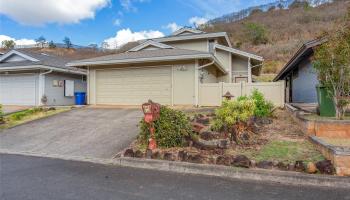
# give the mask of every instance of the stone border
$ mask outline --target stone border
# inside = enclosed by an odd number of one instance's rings
[[[310,136],[309,139],[323,155],[333,163],[336,171],[337,175],[346,176],[350,176],[350,147],[344,147],[334,146],[315,136]]]
[[[30,152],[14,152],[0,149],[0,153],[3,154],[22,155],[26,156],[41,157],[74,161],[87,162],[99,164],[125,167],[142,168],[142,169],[157,170],[169,172],[191,174],[212,176],[226,178],[230,178],[250,181],[269,182],[289,185],[304,186],[312,186],[338,188],[342,188],[346,189],[350,188],[350,178],[322,175],[316,175],[304,174],[296,172],[278,171],[259,169],[247,169],[213,165],[188,163],[172,161],[156,160],[149,159],[129,158],[121,157],[123,158],[106,159],[90,158],[70,156],[66,156],[49,154],[42,154]]]

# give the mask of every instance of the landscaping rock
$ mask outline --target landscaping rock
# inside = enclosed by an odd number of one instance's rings
[[[208,141],[201,139],[197,140],[199,141],[195,141],[195,145],[198,149],[205,150],[213,150],[217,148],[226,149],[227,149],[230,143],[229,139],[220,139]]]
[[[240,155],[236,157],[233,160],[232,164],[237,167],[240,167],[249,168],[251,164],[250,160],[245,156],[244,155]]]
[[[231,164],[232,160],[230,156],[219,156],[216,158],[216,162],[214,162],[218,165],[224,165],[229,166]]]
[[[251,167],[255,168],[257,164],[258,163],[254,160],[251,160],[251,165],[250,163]]]
[[[168,152],[167,152],[165,153],[164,154],[163,159],[166,160],[170,161],[174,161],[175,159],[172,153]]]
[[[157,151],[156,152],[152,152],[152,154],[151,158],[154,159],[160,159],[161,158],[161,154]]]
[[[198,123],[206,125],[209,125],[210,121],[210,118],[206,116],[201,116],[203,117],[198,117],[195,121]]]
[[[265,117],[253,117],[252,119],[256,124],[260,126],[265,125],[267,125],[273,123],[273,120],[269,118]]]
[[[187,152],[186,152],[182,150],[178,152],[178,160],[182,161],[186,161],[187,159]]]
[[[219,133],[214,132],[210,131],[201,131],[199,134],[200,138],[208,141],[211,140],[215,139]]]
[[[257,167],[259,168],[266,169],[272,169],[273,167],[273,162],[269,161],[261,161],[257,163]]]
[[[304,172],[306,168],[305,169],[305,165],[303,161],[296,161],[294,167],[295,171],[302,172]]]
[[[138,150],[134,153],[134,157],[139,158],[141,158],[145,155],[139,150]]]
[[[306,166],[306,172],[312,174],[317,172],[317,170],[316,165],[312,162],[308,162]]]
[[[125,157],[134,157],[134,153],[133,149],[127,149],[126,151],[125,149],[124,156]]]
[[[191,123],[192,127],[192,130],[197,133],[199,133],[204,127],[205,129],[205,125],[195,122],[193,122]]]
[[[188,162],[195,163],[203,163],[204,158],[199,154],[195,154],[193,155],[189,155],[187,159]]]
[[[278,162],[276,166],[274,167],[276,167],[280,170],[284,170],[285,171],[289,170],[289,165],[282,162]]]
[[[288,170],[291,171],[295,171],[295,164],[288,164]]]
[[[151,149],[147,149],[146,152],[145,157],[149,159],[152,158],[152,154],[153,154]]]
[[[320,161],[316,163],[316,165],[317,169],[321,172],[320,173],[324,174],[328,174],[330,175],[334,174],[334,167],[330,160],[323,160],[325,161]]]

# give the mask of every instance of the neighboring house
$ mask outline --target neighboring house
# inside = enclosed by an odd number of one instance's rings
[[[318,46],[326,41],[325,39],[318,39],[307,42],[303,45],[295,54],[287,64],[286,64],[275,78],[274,81],[285,80],[286,84],[285,95],[286,102],[291,103],[317,103],[317,99],[316,86],[319,83],[317,75],[312,63],[312,57],[314,52],[314,48]]]
[[[64,66],[69,61],[63,58],[43,53],[35,53],[28,50],[21,50],[11,50],[0,57],[0,104],[7,105],[20,105],[37,106],[45,104],[46,105],[74,105],[74,92],[86,92],[86,71],[87,70]]]
[[[139,105],[150,99],[165,105],[198,105],[198,96],[199,84],[224,82],[229,83],[245,81],[246,82],[252,82],[252,75],[259,75],[263,61],[262,57],[232,48],[229,40],[227,34],[222,32],[216,33],[207,33],[192,29],[184,28],[175,32],[170,36],[150,40],[140,41],[140,45],[137,46],[124,53],[117,54],[82,60],[70,62],[66,66],[84,68],[88,70],[88,104]]]

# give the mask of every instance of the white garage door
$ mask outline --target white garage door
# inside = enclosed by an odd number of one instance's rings
[[[99,104],[128,105],[140,105],[150,99],[158,103],[165,105],[170,105],[172,92],[171,87],[172,80],[171,67],[158,67],[156,68],[134,68],[124,69],[102,70],[96,71],[96,103]]]
[[[7,105],[36,105],[36,76],[32,75],[2,75],[4,76],[0,76],[0,104]]]

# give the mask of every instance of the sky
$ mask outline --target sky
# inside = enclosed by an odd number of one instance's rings
[[[17,45],[34,44],[37,37],[44,36],[48,42],[52,40],[57,43],[61,43],[64,37],[69,37],[73,44],[86,46],[90,44],[98,44],[99,46],[103,43],[108,44],[108,48],[114,48],[131,41],[165,36],[170,34],[177,29],[186,26],[200,25],[206,22],[210,19],[253,6],[274,2],[276,0],[0,0],[0,42],[4,40],[14,40]]]

